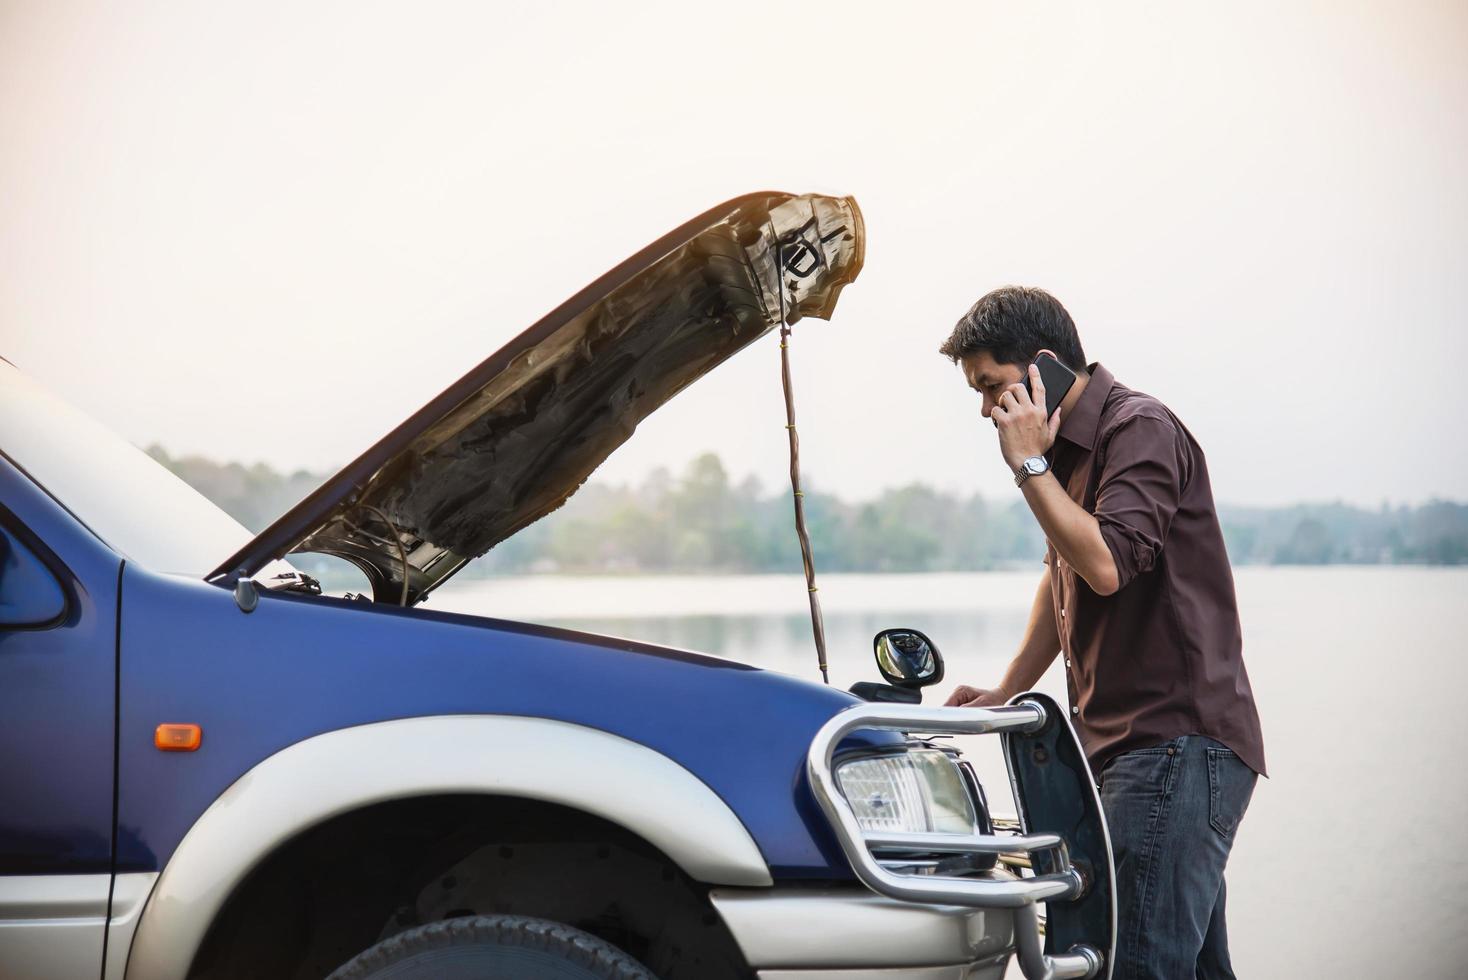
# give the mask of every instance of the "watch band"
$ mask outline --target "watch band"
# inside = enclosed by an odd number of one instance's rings
[[[1033,456],[1025,459],[1015,473],[1015,485],[1020,488],[1030,476],[1041,474],[1049,470],[1049,462],[1044,456]],[[1032,469],[1031,464],[1032,462],[1036,464]]]

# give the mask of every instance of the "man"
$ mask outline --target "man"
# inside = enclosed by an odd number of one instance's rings
[[[957,687],[947,705],[990,707],[1034,686],[1059,652],[1064,655],[1071,716],[1098,782],[1115,854],[1118,892],[1118,940],[1114,978],[1233,978],[1226,939],[1224,869],[1242,815],[1265,765],[1258,716],[1244,665],[1235,593],[1203,453],[1189,431],[1159,400],[1120,384],[1101,363],[1087,364],[1074,323],[1059,301],[1041,289],[1005,286],[979,299],[939,350],[959,365],[997,430],[999,450],[1047,538],[1046,565],[1018,652],[996,688]],[[1047,418],[1046,391],[1033,360],[1048,352],[1078,375],[1056,412]],[[1019,382],[1028,375],[1034,396]]]

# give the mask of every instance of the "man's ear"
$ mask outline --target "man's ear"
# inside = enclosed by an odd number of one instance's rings
[[[1047,354],[1059,361],[1058,355],[1052,350],[1048,348],[1042,348],[1036,352],[1035,359],[1038,359],[1041,354]]]

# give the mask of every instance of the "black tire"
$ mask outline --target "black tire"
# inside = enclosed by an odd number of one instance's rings
[[[494,915],[453,918],[425,925],[393,936],[368,949],[334,971],[327,980],[658,980],[642,964],[602,939],[568,925],[544,919],[509,915]]]

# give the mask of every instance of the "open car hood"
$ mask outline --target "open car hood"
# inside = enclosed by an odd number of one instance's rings
[[[703,213],[613,268],[479,364],[218,566],[208,579],[229,585],[296,551],[327,554],[350,560],[368,574],[377,601],[413,604],[470,560],[563,504],[609,454],[629,438],[639,422],[687,385],[779,324],[811,316],[828,320],[842,288],[862,270],[865,233],[854,199],[768,192],[742,196]]]

